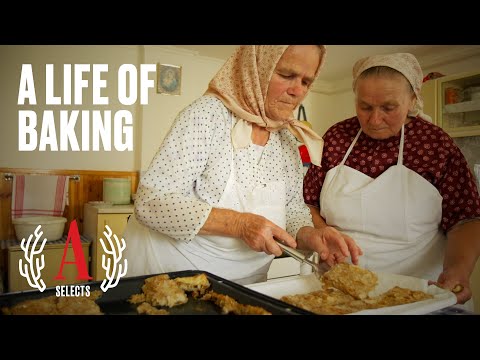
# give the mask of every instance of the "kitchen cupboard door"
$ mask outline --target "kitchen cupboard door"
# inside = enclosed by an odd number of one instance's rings
[[[421,95],[424,102],[424,113],[430,116],[434,124],[439,126],[453,137],[480,136],[480,72],[471,72],[447,76],[425,82],[422,86]]]
[[[93,281],[106,279],[106,272],[102,265],[102,258],[104,254],[108,258],[112,259],[110,255],[105,253],[99,239],[103,239],[106,247],[110,249],[108,241],[106,238],[104,233],[106,224],[108,225],[112,231],[112,237],[114,233],[120,239],[126,226],[130,214],[98,214],[97,229],[96,239],[93,240],[92,245],[92,273],[95,280]]]
[[[68,248],[62,273],[65,278],[64,280],[56,280],[55,278],[59,272],[63,256],[66,239],[61,240],[55,241],[55,244],[50,244],[47,242],[42,252],[45,266],[41,271],[41,278],[45,283],[46,287],[53,287],[59,285],[65,285],[81,283],[85,283],[85,280],[77,279],[78,271],[76,265],[72,264],[68,264],[68,262],[74,263],[75,259],[71,242]],[[29,285],[27,279],[20,274],[19,269],[19,259],[25,261],[24,256],[25,254],[20,245],[8,247],[8,288],[9,292],[13,292],[31,290],[36,290]],[[82,249],[85,261],[89,262],[89,251],[90,243],[82,239]]]
[[[450,136],[455,137],[476,136],[480,136],[480,72],[474,72],[442,77],[435,80],[437,83],[437,103],[438,125],[444,129]],[[477,89],[477,91],[472,90]]]
[[[108,225],[112,232],[112,241],[114,233],[119,239],[121,239],[129,218],[133,213],[133,205],[95,206],[86,203],[84,210],[84,236],[92,241],[92,247],[91,252],[92,256],[91,263],[91,275],[94,281],[98,281],[106,279],[106,271],[102,266],[102,259],[103,255],[112,260],[111,256],[104,252],[102,245],[99,239],[103,239],[106,247],[110,249],[109,243],[105,236],[104,231],[106,231],[105,226]]]

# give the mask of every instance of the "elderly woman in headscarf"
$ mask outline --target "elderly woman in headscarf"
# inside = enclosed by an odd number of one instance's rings
[[[324,136],[325,146],[321,166],[311,166],[304,179],[304,199],[310,207],[316,228],[348,240],[353,239],[364,250],[359,265],[371,270],[406,275],[435,281],[442,287],[456,290],[458,303],[463,303],[472,297],[469,280],[480,252],[480,200],[473,176],[463,155],[450,136],[430,122],[430,118],[422,112],[423,104],[420,93],[423,75],[417,59],[408,52],[368,57],[357,61],[353,69],[353,88],[355,96],[356,116],[333,125]]]
[[[128,223],[124,236],[127,242],[128,276],[196,269],[203,270],[242,284],[265,281],[272,260],[283,253],[276,241],[309,253],[317,252],[329,265],[349,256],[356,264],[361,251],[352,240],[335,237],[324,236],[320,230],[314,228],[310,212],[302,197],[303,175],[297,140],[306,144],[313,162],[319,165],[324,141],[308,127],[293,119],[293,112],[302,102],[324,63],[326,48],[318,45],[294,45],[290,46],[240,46],[211,81],[205,94],[181,111],[146,172],[141,178],[136,197],[134,215]]]

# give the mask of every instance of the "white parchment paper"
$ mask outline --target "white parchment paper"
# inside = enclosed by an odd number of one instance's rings
[[[377,314],[378,315],[418,315],[425,314],[456,304],[456,296],[451,292],[440,288],[434,285],[429,286],[427,280],[402,275],[383,273],[376,273],[378,277],[379,282],[376,288],[368,294],[372,297],[387,291],[392,287],[397,286],[414,290],[420,290],[433,295],[433,299],[426,300],[414,303],[377,309],[365,310],[350,314],[357,315]],[[301,275],[272,280],[266,282],[247,285],[248,288],[280,300],[282,296],[308,293],[322,288],[321,282],[316,278],[314,274],[308,275]]]

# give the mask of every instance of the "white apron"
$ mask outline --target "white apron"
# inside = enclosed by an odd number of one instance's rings
[[[443,268],[443,257],[446,239],[439,227],[442,213],[442,197],[436,188],[421,176],[403,165],[404,128],[402,126],[398,162],[378,177],[374,179],[344,164],[360,135],[360,130],[348,150],[343,160],[339,165],[327,172],[320,198],[321,214],[328,224],[351,236],[363,250],[364,255],[360,257],[359,265],[371,270],[412,276],[436,281]]]
[[[359,265],[369,270],[416,277],[436,281],[442,271],[446,238],[439,226],[442,214],[442,197],[436,188],[423,177],[403,165],[404,127],[402,126],[397,165],[392,166],[378,177],[374,179],[344,164],[361,133],[360,129],[340,164],[327,172],[320,198],[321,216],[325,219],[327,224],[336,228],[353,238],[363,251],[364,255],[359,258]],[[465,304],[467,309],[472,309],[472,300]]]
[[[198,235],[190,242],[178,241],[142,225],[132,216],[127,225],[124,235],[126,243],[125,255],[128,260],[128,276],[133,276],[158,273],[197,269],[209,272],[241,284],[248,284],[267,280],[267,273],[274,256],[252,250],[241,239],[222,236]],[[235,210],[241,212],[249,212],[262,215],[284,229],[286,228],[286,192],[284,180],[267,183],[259,184],[250,191],[245,191],[235,180],[235,174],[233,160],[233,146],[232,148],[231,173],[221,198],[215,207]]]

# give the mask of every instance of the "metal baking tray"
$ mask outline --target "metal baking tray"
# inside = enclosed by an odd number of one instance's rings
[[[261,307],[275,315],[311,315],[312,313],[288,304],[245,287],[210,273],[199,270],[188,270],[168,273],[170,278],[184,277],[193,276],[202,273],[206,275],[211,285],[211,289],[218,293],[230,296],[241,304],[257,306]],[[136,304],[131,304],[127,301],[131,295],[141,293],[141,288],[146,278],[157,275],[157,274],[120,279],[117,286],[105,292],[96,302],[99,305],[102,312],[107,315],[137,315]],[[189,301],[185,304],[177,306],[171,308],[163,307],[169,311],[170,315],[221,315],[221,309],[211,301],[198,300],[189,296]],[[43,293],[37,290],[8,293],[0,296],[0,308],[6,306],[10,307],[22,301],[41,298],[56,295],[56,291],[55,287],[45,289]],[[90,291],[100,290],[101,281],[96,281],[77,285],[90,285]]]

